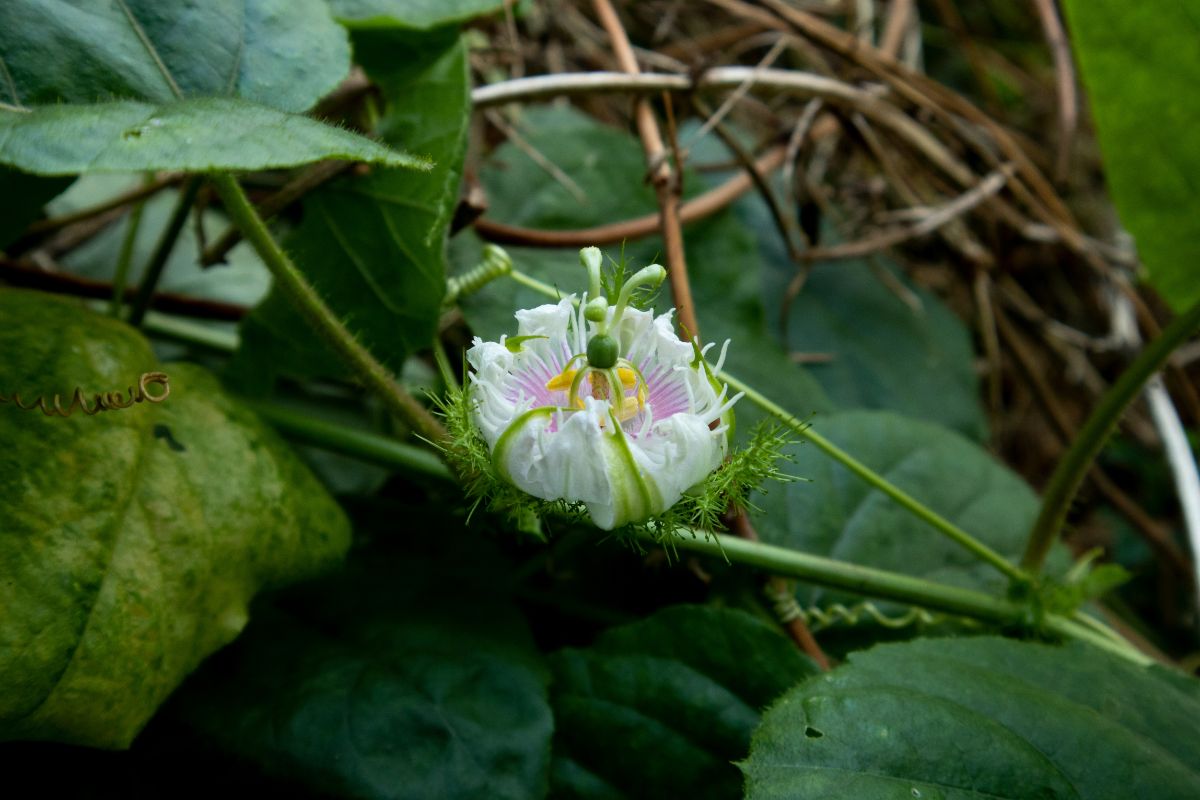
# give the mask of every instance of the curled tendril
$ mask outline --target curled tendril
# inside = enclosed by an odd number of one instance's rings
[[[777,618],[783,624],[800,618],[814,633],[838,625],[855,626],[866,620],[890,629],[900,629],[915,625],[933,625],[949,619],[947,615],[931,613],[925,609],[913,606],[903,613],[895,616],[889,616],[870,601],[865,601],[849,607],[838,602],[826,607],[813,606],[806,609],[800,606],[791,590],[781,591],[765,587],[765,592],[772,605]]]
[[[479,264],[464,274],[447,279],[447,293],[444,301],[444,305],[450,305],[467,296],[475,293],[488,283],[495,279],[511,273],[513,268],[511,257],[500,247],[489,244],[484,247],[482,260]]]
[[[39,410],[47,416],[69,417],[77,410],[88,416],[92,416],[104,411],[121,410],[142,402],[161,403],[170,395],[169,376],[161,372],[147,372],[140,376],[137,387],[129,387],[126,392],[95,393],[89,401],[85,396],[82,388],[76,387],[69,402],[64,409],[61,395],[55,393],[49,400],[43,395],[31,401],[24,400],[18,392],[8,396],[0,392],[0,404],[10,403],[23,410]],[[152,386],[161,388],[161,392],[149,390]]]

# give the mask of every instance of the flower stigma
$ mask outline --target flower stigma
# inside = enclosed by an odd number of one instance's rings
[[[670,312],[657,316],[634,305],[635,291],[660,285],[667,271],[656,263],[639,270],[620,286],[615,303],[602,295],[602,254],[594,247],[581,250],[580,259],[588,274],[588,292],[578,304],[575,297],[517,312],[518,334],[490,343],[476,337],[466,356],[472,370],[469,387],[474,421],[490,449],[492,463],[503,478],[533,497],[583,504],[597,527],[608,530],[662,514],[721,464],[727,452],[733,423],[733,405],[741,395],[729,399],[727,387],[716,380],[698,345],[682,341],[674,333]]]

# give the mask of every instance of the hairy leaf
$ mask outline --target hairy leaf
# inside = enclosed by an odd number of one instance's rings
[[[0,101],[20,106],[60,103],[90,103],[117,97],[163,103],[190,96],[235,96],[287,111],[302,112],[335,87],[350,69],[350,55],[346,32],[334,22],[323,0],[207,0],[201,4],[184,0],[7,0],[0,4]]]
[[[852,654],[847,665],[809,681],[786,694],[765,714],[743,767],[749,800],[802,797],[854,800],[1004,798],[1069,798],[1083,800],[1123,800],[1138,797],[1184,800],[1200,796],[1200,739],[1194,735],[1200,710],[1200,683],[1158,667],[1143,668],[1080,644],[1059,647],[986,637],[956,640],[921,640]]]
[[[126,101],[90,105],[70,104],[39,107],[31,111],[0,110],[0,162],[39,175],[65,175],[89,172],[248,170],[293,166],[322,159],[348,159],[412,169],[429,169],[426,160],[396,151],[358,135],[299,116],[236,99],[207,98],[172,102],[156,105]]]
[[[1074,46],[1090,102],[1104,159],[1106,180],[1122,221],[1134,236],[1151,283],[1174,309],[1182,311],[1200,299],[1200,149],[1195,146],[1195,131],[1200,128],[1200,106],[1193,97],[1200,78],[1200,50],[1194,45],[1200,35],[1200,7],[1195,2],[1127,3],[1120,0],[1067,0],[1064,4]]]
[[[533,798],[544,794],[553,723],[546,695],[547,672],[523,621],[490,574],[496,563],[486,544],[469,538],[459,523],[430,515],[428,532],[453,538],[454,548],[435,558],[420,544],[399,555],[373,556],[352,563],[344,574],[283,599],[278,609],[253,624],[239,643],[213,661],[180,693],[179,713],[222,749],[326,795],[366,798]],[[398,511],[411,524],[420,525],[412,510]]]
[[[465,48],[455,35],[408,37],[392,31],[368,31],[355,35],[357,57],[383,89],[389,104],[378,130],[385,141],[402,141],[431,155],[438,164],[429,172],[382,170],[337,181],[309,195],[304,202],[304,220],[285,243],[297,264],[336,313],[377,357],[397,371],[407,357],[431,341],[445,291],[445,245],[450,218],[457,200],[470,103]],[[257,374],[281,371],[301,376],[342,374],[346,367],[323,344],[282,295],[275,291],[244,323],[241,368]],[[405,51],[404,60],[394,58],[397,47]]]
[[[732,762],[747,754],[750,733],[758,723],[760,710],[798,681],[814,673],[815,667],[771,625],[740,611],[679,605],[659,612],[647,620],[607,631],[590,648],[562,650],[551,659],[555,678],[552,695],[556,721],[552,790],[555,796],[582,798],[633,797],[725,798],[736,796],[740,778]]]
[[[353,29],[362,28],[408,28],[426,30],[438,27],[463,23],[475,17],[498,13],[505,5],[504,0],[330,0],[334,15],[344,24]]]
[[[224,395],[215,379],[196,366],[171,364],[171,395],[164,403],[59,419],[0,403],[0,574],[0,739],[47,739],[111,748],[126,747],[162,701],[205,656],[232,640],[246,622],[250,598],[262,587],[282,584],[320,571],[336,561],[348,545],[349,527],[339,508],[289,450],[255,416]],[[76,385],[89,393],[119,391],[159,368],[144,338],[124,325],[48,295],[0,290],[0,393],[69,397]]]

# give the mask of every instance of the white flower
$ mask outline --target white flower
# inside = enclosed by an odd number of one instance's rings
[[[466,356],[473,371],[470,390],[474,416],[501,475],[523,491],[540,498],[583,502],[596,526],[606,530],[662,513],[721,464],[726,452],[734,399],[726,400],[727,388],[718,384],[698,350],[673,334],[669,313],[655,318],[652,313],[627,307],[630,292],[623,290],[616,306],[610,307],[594,290],[592,302],[575,309],[572,296],[557,303],[517,312],[518,336],[494,343],[476,337]],[[656,273],[639,272],[625,287],[661,279],[661,266]],[[588,347],[605,338],[599,345],[616,345],[614,354]]]

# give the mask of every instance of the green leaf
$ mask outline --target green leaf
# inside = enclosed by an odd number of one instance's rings
[[[171,690],[207,655],[232,640],[246,623],[249,601],[260,587],[278,585],[317,573],[338,560],[348,545],[349,527],[341,511],[287,447],[251,413],[223,394],[215,379],[197,366],[170,364],[171,395],[165,402],[62,419],[0,403],[0,521],[0,574],[0,739],[46,739],[110,748],[125,748]],[[41,395],[121,391],[158,366],[146,341],[130,327],[45,294],[8,290],[0,292],[0,393],[20,392],[26,400]]]
[[[557,797],[727,798],[737,795],[740,777],[731,762],[747,754],[750,734],[758,723],[760,710],[801,679],[814,674],[815,668],[775,627],[741,611],[679,605],[659,612],[646,620],[607,631],[588,649],[563,649],[552,658],[554,681],[552,694],[556,723],[552,792]]]
[[[334,22],[323,0],[209,0],[203,3],[175,0],[6,0],[0,7],[0,100],[19,106],[61,103],[90,103],[117,97],[163,103],[190,96],[235,96],[286,111],[303,112],[336,86],[350,70],[350,53],[346,33]]]
[[[1195,681],[1157,667],[1143,668],[1081,644],[1059,647],[985,637],[959,640],[920,640],[852,654],[848,664],[793,689],[765,714],[744,767],[749,800],[802,797],[856,800],[904,798],[1078,798],[1082,800],[1123,800],[1136,797],[1186,800],[1200,796],[1200,739],[1194,735],[1200,712],[1200,688]]]
[[[222,749],[258,764],[265,772],[298,781],[325,795],[365,798],[530,798],[544,795],[553,722],[546,694],[547,671],[525,624],[493,577],[497,556],[483,542],[468,539],[460,524],[443,518],[418,521],[410,508],[397,512],[409,522],[455,547],[435,558],[421,542],[399,555],[372,555],[352,563],[344,573],[284,598],[278,610],[255,622],[236,646],[217,658],[183,689],[178,702],[181,715]]]
[[[909,284],[892,269],[895,280],[921,304],[915,309],[871,272],[867,261],[854,261],[814,264],[802,291],[791,306],[786,339],[792,351],[832,355],[832,361],[813,364],[807,368],[839,407],[889,410],[946,426],[979,441],[987,438],[987,421],[981,405],[970,332],[933,294]],[[783,286],[773,296],[782,298]]]
[[[498,13],[505,5],[504,0],[329,0],[334,16],[350,29],[371,28],[406,28],[426,30],[449,25],[457,25],[476,17]]]
[[[1117,0],[1067,0],[1064,5],[1083,81],[1086,86],[1104,159],[1106,179],[1122,222],[1134,236],[1151,283],[1174,310],[1182,311],[1200,300],[1200,190],[1200,150],[1195,145],[1195,133],[1200,127],[1200,105],[1194,101],[1195,88],[1200,81],[1200,51],[1194,45],[1200,33],[1200,8],[1194,2],[1128,3]]]
[[[935,295],[907,281],[893,260],[880,256],[812,264],[807,279],[791,305],[785,327],[780,318],[787,287],[797,271],[762,199],[756,196],[740,199],[736,210],[754,232],[764,266],[763,291],[772,330],[791,352],[832,356],[831,361],[809,364],[808,370],[838,407],[889,410],[945,425],[980,441],[987,437],[987,425],[974,366],[975,357],[969,330]],[[890,275],[905,296],[883,282],[883,274]],[[824,239],[836,239],[825,229]]]
[[[769,493],[753,500],[765,513],[755,523],[764,542],[865,565],[902,572],[960,586],[1002,593],[1006,578],[812,446],[804,444],[794,448],[795,461],[787,470],[808,480],[770,488]],[[1026,534],[1038,510],[1038,499],[1026,484],[977,445],[944,428],[885,412],[859,411],[814,418],[813,428],[895,485],[1010,558],[1020,557]],[[826,606],[847,597],[816,587],[801,586],[797,596],[803,606]]]
[[[300,269],[372,353],[397,372],[410,353],[427,346],[432,339],[445,291],[445,252],[447,232],[457,197],[471,109],[465,47],[456,35],[406,37],[390,31],[368,31],[355,36],[356,53],[362,65],[383,90],[389,106],[378,128],[385,142],[403,141],[432,155],[438,165],[428,173],[383,170],[334,182],[306,197],[303,222],[286,240],[286,247]],[[280,293],[274,292],[244,323],[241,368],[257,374],[280,371],[303,376],[344,374],[345,364],[330,351]],[[406,58],[394,58],[398,47]]]
[[[87,105],[80,104],[45,106],[29,111],[0,110],[0,162],[39,175],[65,175],[89,172],[252,170],[293,166],[327,158],[347,159],[412,169],[429,169],[428,161],[389,148],[358,135],[306,118],[236,99],[207,98],[178,101],[155,105],[126,101]]]
[[[19,238],[28,226],[42,216],[43,206],[70,185],[70,181],[62,178],[45,178],[32,175],[16,170],[0,167],[0,250]]]

